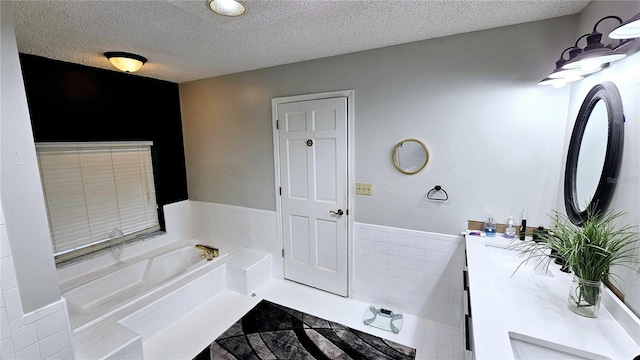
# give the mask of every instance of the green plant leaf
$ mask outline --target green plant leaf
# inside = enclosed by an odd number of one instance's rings
[[[529,261],[543,256],[547,257],[546,266],[550,263],[549,250],[555,250],[559,256],[566,260],[571,270],[577,276],[584,280],[597,281],[604,280],[612,276],[620,278],[611,272],[612,265],[629,267],[629,264],[638,261],[635,255],[635,247],[640,239],[636,226],[624,225],[619,225],[620,219],[626,213],[609,211],[598,213],[594,211],[594,207],[588,207],[586,220],[581,227],[574,225],[567,216],[555,211],[553,216],[554,222],[552,233],[540,235],[541,242],[528,241],[517,243],[513,243],[512,247],[520,252],[523,259],[522,265]]]

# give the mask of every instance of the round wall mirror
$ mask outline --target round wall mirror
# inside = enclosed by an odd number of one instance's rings
[[[395,145],[392,154],[392,161],[397,170],[405,174],[415,174],[424,169],[428,162],[429,158],[428,150],[424,144],[418,140],[414,139],[407,139],[401,141]]]
[[[611,199],[615,186],[622,153],[624,133],[624,118],[621,98],[615,85],[610,81],[594,86],[586,96],[577,116],[569,145],[566,164],[564,189],[565,193],[565,207],[569,218],[575,225],[580,225],[586,220],[588,208],[592,208],[596,213],[606,209]]]

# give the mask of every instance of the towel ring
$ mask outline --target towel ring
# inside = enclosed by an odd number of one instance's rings
[[[443,201],[447,201],[448,199],[448,194],[440,185],[436,185],[435,187],[430,190],[427,194],[426,198],[430,200]],[[443,198],[434,197],[432,196],[440,192],[444,192],[445,196],[444,200]]]

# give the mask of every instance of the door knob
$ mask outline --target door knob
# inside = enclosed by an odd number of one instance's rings
[[[335,215],[342,216],[344,214],[343,210],[339,209],[338,208],[337,212],[333,211],[329,211],[330,213]]]

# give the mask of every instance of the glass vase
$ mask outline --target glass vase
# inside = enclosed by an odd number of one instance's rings
[[[568,307],[574,312],[582,316],[595,318],[598,314],[600,306],[603,287],[602,282],[582,279],[574,274],[572,279],[568,301]]]

